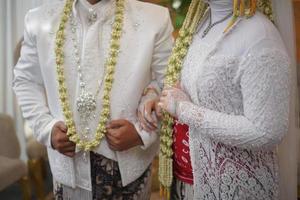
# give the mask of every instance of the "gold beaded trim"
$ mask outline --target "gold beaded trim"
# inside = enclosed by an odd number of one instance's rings
[[[67,89],[65,81],[64,68],[64,46],[66,37],[65,32],[65,28],[72,10],[73,0],[67,0],[64,7],[58,31],[57,30],[55,44],[56,65],[57,76],[59,88],[59,93],[60,101],[68,130],[67,134],[70,140],[76,143],[77,147],[85,151],[89,151],[96,147],[100,144],[101,139],[105,136],[106,130],[105,126],[110,116],[110,95],[114,78],[114,74],[116,66],[120,48],[120,41],[122,33],[124,16],[124,0],[116,0],[115,18],[114,21],[111,34],[110,48],[109,55],[105,63],[106,73],[104,79],[104,91],[102,100],[103,105],[98,126],[93,140],[89,141],[83,141],[80,137],[76,132],[76,127],[71,110],[70,103],[68,98]]]

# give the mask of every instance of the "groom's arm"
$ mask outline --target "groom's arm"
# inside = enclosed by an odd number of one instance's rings
[[[37,48],[35,31],[32,24],[37,23],[31,10],[29,11],[25,18],[24,40],[22,44],[20,59],[14,69],[14,75],[13,88],[15,92],[24,117],[29,123],[33,131],[33,134],[38,141],[49,148],[52,148],[65,155],[70,157],[74,156],[75,144],[68,139],[67,135],[67,128],[64,123],[53,117],[49,109],[47,102],[47,97],[45,93],[45,87],[40,67]]]
[[[45,89],[40,67],[40,66],[36,44],[36,35],[33,29],[33,23],[36,23],[32,12],[30,10],[25,17],[25,21],[24,40],[22,44],[21,53],[20,59],[14,69],[14,75],[13,88],[15,92],[24,117],[29,123],[34,135],[39,142],[51,148],[51,130],[54,125],[58,120],[54,119],[49,110],[47,103],[47,98],[45,93]]]
[[[163,83],[165,76],[166,69],[168,62],[172,49],[174,40],[172,34],[174,29],[172,23],[168,9],[165,9],[164,15],[160,29],[156,36],[152,58],[151,69],[151,73],[153,74],[153,78],[151,82],[145,89],[145,95],[141,98],[145,100],[144,102],[142,99],[141,103],[148,103],[146,102],[155,99],[155,95],[158,97],[160,93],[163,86]],[[147,131],[141,128],[139,121],[135,126],[139,135],[143,142],[142,148],[146,149],[152,145],[158,138],[158,134],[154,132]],[[150,114],[152,113],[147,113]]]
[[[173,27],[172,23],[168,9],[164,9],[162,21],[158,30],[155,38],[155,42],[152,56],[151,69],[151,73],[153,74],[153,78],[145,90],[146,91],[145,95],[150,95],[154,90],[158,91],[158,96],[163,86],[163,82],[168,61],[172,49],[173,43],[173,39],[172,35],[173,31]],[[106,137],[109,145],[111,149],[118,151],[123,151],[132,148],[136,146],[140,146],[144,149],[146,149],[152,145],[158,139],[158,135],[155,133],[151,133],[146,131],[141,128],[139,121],[135,120],[117,120],[116,122],[112,122],[107,128],[107,133]]]

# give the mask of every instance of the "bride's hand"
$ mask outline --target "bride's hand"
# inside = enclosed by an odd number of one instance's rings
[[[168,88],[164,89],[160,98],[158,105],[160,107],[171,115],[176,118],[178,118],[177,113],[177,107],[180,102],[186,101],[191,102],[189,95],[186,94],[181,88],[173,87],[172,88]]]
[[[138,117],[141,127],[148,132],[152,132],[156,130],[158,127],[158,119],[157,114],[158,110],[158,106],[157,106],[159,99],[158,95],[154,93],[150,94],[148,94],[143,97],[140,103],[138,110]]]

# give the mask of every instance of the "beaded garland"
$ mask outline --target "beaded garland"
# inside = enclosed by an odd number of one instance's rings
[[[271,0],[259,0],[257,3],[257,7],[260,11],[261,12],[265,15],[273,22],[274,22],[274,18],[272,4]]]
[[[165,82],[164,80],[165,87],[170,87],[174,85],[177,81],[179,77],[184,59],[188,51],[188,49],[192,41],[194,32],[195,32],[199,22],[202,17],[204,16],[207,6],[204,2],[200,0],[193,0],[190,5],[186,18],[182,27],[179,32],[179,35],[176,41],[168,64]],[[163,114],[163,119],[160,131],[160,142],[159,165],[159,171],[160,191],[160,195],[170,199],[170,188],[172,183],[173,177],[173,162],[172,158],[173,154],[172,148],[173,140],[172,136],[173,120],[172,116],[171,116],[165,112]]]
[[[208,5],[202,0],[192,0],[186,18],[177,38],[168,64],[165,81],[164,80],[165,87],[171,87],[175,85],[180,75],[184,59],[187,53],[197,27],[199,23],[205,15]],[[173,179],[173,161],[172,159],[173,153],[172,149],[173,139],[172,135],[174,122],[173,117],[164,111],[162,124],[160,130],[160,142],[159,167],[160,195],[165,197],[169,200],[170,198],[170,190]],[[271,3],[271,0],[233,0],[234,4],[233,13],[233,17],[224,31],[224,34],[231,29],[239,17],[244,17],[248,18],[253,16],[258,8],[273,22],[273,15]]]
[[[100,144],[101,139],[105,136],[106,130],[106,124],[110,116],[110,95],[113,83],[114,78],[114,74],[120,49],[120,41],[122,33],[124,17],[124,8],[125,0],[116,0],[115,18],[112,27],[110,46],[109,54],[105,64],[106,73],[104,79],[104,89],[102,101],[103,101],[102,111],[101,111],[99,123],[97,127],[94,139],[90,141],[82,140],[76,132],[76,128],[68,97],[66,83],[65,84],[64,65],[64,47],[66,36],[65,32],[65,28],[71,14],[72,10],[73,0],[67,0],[64,7],[63,12],[57,33],[55,43],[56,67],[59,91],[60,101],[68,130],[67,135],[72,142],[76,143],[77,147],[85,151],[89,151],[96,147]]]

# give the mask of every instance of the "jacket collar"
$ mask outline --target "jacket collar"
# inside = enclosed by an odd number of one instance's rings
[[[103,20],[107,17],[112,15],[113,12],[111,12],[113,9],[115,4],[115,0],[102,0],[96,4],[95,5],[91,5],[87,0],[74,0],[72,8],[72,10],[74,17],[79,18],[78,4],[81,3],[84,8],[85,10],[86,8],[86,12],[89,12],[89,9],[99,10],[97,11],[100,13],[99,17],[103,18]]]

